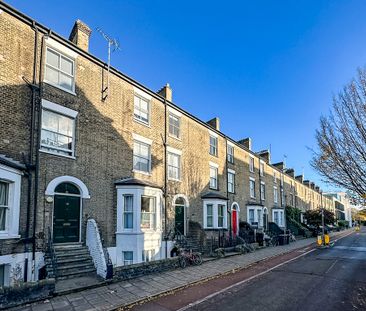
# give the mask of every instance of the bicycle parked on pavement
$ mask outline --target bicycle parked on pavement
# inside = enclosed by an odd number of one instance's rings
[[[203,262],[201,253],[197,252],[194,252],[191,250],[188,251],[184,249],[181,249],[180,251],[178,263],[181,268],[184,268],[188,265],[186,264],[195,265],[201,265],[202,263]]]

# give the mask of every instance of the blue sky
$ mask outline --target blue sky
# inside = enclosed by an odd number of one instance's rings
[[[5,1],[60,34],[67,37],[76,19],[81,19],[93,29],[100,27],[111,36],[119,39],[123,50],[112,54],[112,65],[153,90],[157,90],[168,81],[173,89],[173,102],[205,121],[217,116],[221,118],[221,131],[236,140],[250,136],[253,141],[253,149],[257,151],[271,147],[273,162],[281,161],[287,154],[287,166],[295,168],[297,175],[304,170],[305,177],[322,185],[320,178],[310,167],[311,152],[307,149],[315,147],[315,132],[321,114],[326,114],[331,107],[332,99],[356,73],[357,67],[363,67],[366,59],[366,1],[341,0],[337,1],[302,0],[286,1],[129,1],[40,1],[9,0]],[[95,30],[91,39],[90,52],[106,61],[107,44]]]

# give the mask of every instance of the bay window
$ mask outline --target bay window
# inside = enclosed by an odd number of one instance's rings
[[[145,196],[141,196],[141,228],[144,229],[155,229],[155,197]]]
[[[133,195],[128,194],[123,196],[124,198],[123,220],[123,228],[126,229],[132,229],[133,227]]]

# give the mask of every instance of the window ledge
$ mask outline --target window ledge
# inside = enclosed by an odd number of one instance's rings
[[[1,232],[0,233],[0,239],[18,239],[22,237],[19,235]]]
[[[64,155],[50,151],[45,151],[47,150],[40,149],[39,151],[42,153],[48,154],[61,157],[64,158],[66,158],[76,160],[76,158],[77,157],[73,156]]]
[[[182,182],[182,180],[180,179],[168,178],[169,181],[178,182]]]
[[[131,172],[142,174],[148,176],[152,176],[151,172],[140,171],[138,170],[134,170]]]
[[[140,120],[134,117],[134,121],[139,124],[143,125],[149,128],[151,128],[151,127],[150,123],[147,123]]]
[[[67,90],[69,89],[63,88],[63,87],[53,83],[46,80],[43,81],[43,82],[51,86],[66,92],[74,96],[76,96],[76,93],[73,91]]]
[[[177,137],[173,135],[170,134],[168,135],[169,137],[181,142],[182,141],[181,137]]]

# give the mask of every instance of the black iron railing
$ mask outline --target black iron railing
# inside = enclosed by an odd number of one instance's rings
[[[54,279],[55,278],[57,278],[57,260],[52,238],[51,229],[52,228],[48,227],[48,237],[47,250],[49,257],[51,261],[51,266]]]

